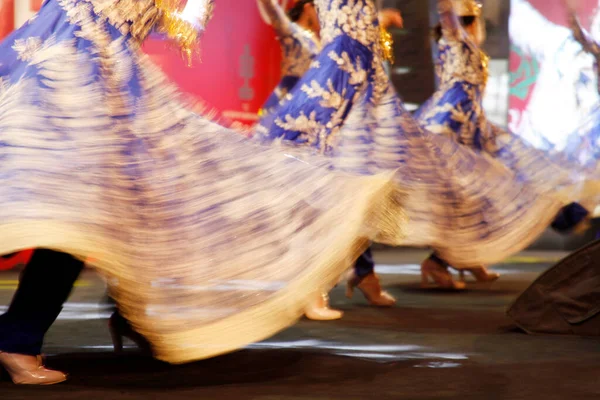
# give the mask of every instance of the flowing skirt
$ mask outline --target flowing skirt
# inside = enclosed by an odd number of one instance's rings
[[[311,165],[311,157],[297,157],[249,143],[246,139],[202,117],[182,100],[177,90],[140,50],[138,44],[94,13],[87,2],[77,0],[47,1],[37,17],[0,44],[0,243],[0,254],[31,248],[48,248],[98,260],[95,265],[106,277],[123,315],[149,340],[158,359],[178,363],[214,356],[265,338],[295,322],[312,296],[331,287],[380,229],[391,232],[397,225],[386,227],[381,216],[393,202],[391,176],[357,177],[326,171]]]
[[[536,148],[522,138],[501,128],[487,120],[481,104],[481,86],[462,81],[458,81],[442,87],[418,110],[415,116],[423,128],[442,134],[480,154],[487,154],[515,173],[517,178],[540,194],[556,198],[566,204],[577,202],[593,209],[600,197],[600,171],[596,165],[584,164],[575,159],[569,159],[567,151],[553,154]]]
[[[261,109],[259,113],[262,118],[274,112],[280,104],[285,98],[288,93],[291,92],[299,80],[300,78],[296,76],[284,76],[274,90],[265,103]]]
[[[326,45],[312,67],[302,78],[276,113],[263,118],[257,132],[256,140],[289,147],[311,148],[329,160],[331,169],[367,175],[396,170],[395,181],[405,192],[402,215],[396,216],[399,224],[407,218],[405,233],[395,245],[431,246],[447,261],[458,267],[465,267],[495,263],[525,248],[543,232],[564,203],[556,197],[540,194],[513,172],[487,154],[478,153],[445,136],[423,129],[405,108],[392,87],[380,61],[376,60],[372,49],[342,34]]]

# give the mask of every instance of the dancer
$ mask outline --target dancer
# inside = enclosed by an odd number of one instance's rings
[[[283,102],[284,98],[295,86],[298,81],[310,67],[320,50],[320,25],[313,0],[301,0],[294,3],[287,16],[276,0],[258,0],[261,7],[267,14],[278,35],[282,50],[282,79],[269,98],[260,113],[263,119],[275,110]],[[352,275],[347,281],[346,296],[352,298],[355,287],[360,290],[371,305],[380,306],[392,306],[396,301],[389,293],[382,290],[378,276],[374,272],[374,264],[371,250],[369,249],[357,259]],[[322,294],[323,301],[313,303],[307,311],[306,316],[311,319],[327,320],[341,318],[342,314],[339,310],[330,310],[326,294]],[[379,21],[384,30],[383,34],[389,44],[391,38],[386,30],[391,26],[402,27],[403,21],[400,11],[393,9],[383,9],[378,14]]]
[[[276,0],[258,0],[258,5],[265,13],[278,36],[282,51],[282,77],[279,83],[267,100],[263,108],[259,111],[259,115],[264,116],[271,112],[279,103],[308,68],[320,48],[318,36],[319,24],[313,0],[300,0],[295,3],[287,15],[283,9]],[[318,296],[307,308],[305,312],[306,317],[313,320],[333,320],[340,319],[344,314],[340,311],[329,308],[328,294],[324,293]]]
[[[277,35],[282,51],[281,80],[260,111],[261,116],[268,114],[274,109],[308,69],[312,61],[320,51],[319,30],[319,22],[313,0],[300,0],[295,2],[287,15],[283,9],[276,0],[258,0],[258,4],[267,16]]]
[[[538,186],[558,183],[557,190],[573,183],[569,176],[577,172],[585,171],[577,165],[569,165],[570,169],[562,167],[551,159],[547,153],[534,148],[521,138],[503,130],[487,120],[482,104],[482,99],[487,82],[489,57],[479,48],[485,37],[485,31],[481,18],[481,5],[474,0],[448,0],[440,4],[440,24],[436,31],[439,50],[438,71],[440,83],[438,90],[415,114],[420,123],[428,130],[451,137],[456,141],[477,151],[488,153],[502,162],[525,179]],[[543,166],[542,171],[537,171],[533,166]]]
[[[561,153],[568,161],[581,164],[589,168],[595,168],[600,158],[600,107],[600,101],[591,110],[577,130],[568,136],[564,149]],[[594,68],[597,74],[600,60],[600,46],[581,25],[577,16],[576,7],[576,2],[572,0],[563,0],[569,16],[570,27],[573,33],[573,38],[582,46],[584,51],[595,57]],[[578,203],[573,203],[563,209],[552,225],[555,230],[562,232],[580,231],[589,227],[588,221],[591,215],[590,211]],[[600,80],[598,80],[597,91],[600,95]]]
[[[468,34],[473,40],[480,43],[484,41],[485,31],[481,17],[481,5],[475,1],[463,0],[455,0],[451,3],[446,3],[447,7],[451,6],[456,9],[461,23]],[[455,48],[450,51],[447,50],[445,42],[440,43],[442,41],[444,29],[453,32],[453,27],[449,27],[449,25],[444,18],[449,18],[442,13],[440,14],[441,22],[434,30],[436,42],[439,43],[440,65],[438,67],[438,77],[440,81],[440,87],[436,93],[446,102],[451,103],[447,98],[441,95],[450,91],[446,86],[454,88],[455,82],[457,87],[461,85],[461,81],[454,79],[450,80],[448,79],[444,80],[444,74],[440,72],[440,68],[444,68],[444,61],[452,56],[445,56],[446,52],[453,55],[461,54],[464,50]],[[477,281],[486,282],[494,281],[499,278],[499,274],[489,272],[483,265],[469,270],[473,275]],[[431,123],[424,123],[423,126],[433,132],[439,133],[440,129],[450,129],[450,124],[446,124],[446,120],[450,122],[453,114],[446,108],[439,107],[440,109],[434,108],[435,112],[444,113],[445,120],[438,124],[444,127],[441,128]],[[442,267],[446,269],[451,266],[436,254],[434,253],[424,261],[420,267],[424,270],[438,267]],[[437,102],[431,100],[423,105],[415,114],[415,117],[419,119],[428,109],[438,105]],[[481,52],[483,68],[487,68],[487,56]],[[464,275],[461,270],[460,279],[464,281]],[[444,5],[439,1],[440,11]],[[465,285],[460,285],[454,288],[463,288]],[[483,79],[487,80],[487,76]]]
[[[141,51],[140,45],[154,27],[178,43],[188,57],[211,12],[212,1],[189,1],[182,12],[166,7],[161,0],[47,0],[33,19],[0,43],[0,193],[1,255],[27,248],[36,248],[8,312],[0,318],[0,364],[18,384],[51,384],[65,380],[65,373],[44,369],[39,354],[44,334],[57,316],[83,264],[77,260],[92,256],[95,266],[108,279],[110,291],[125,319],[148,341],[157,359],[179,363],[215,356],[265,338],[295,322],[312,297],[331,288],[372,239],[401,237],[397,222],[379,216],[400,205],[389,176],[361,177],[326,171],[310,164],[321,161],[257,146],[197,114],[162,73]]]
[[[292,3],[290,10],[286,13],[276,0],[257,0],[260,8],[264,13],[276,32],[282,51],[281,80],[260,111],[260,115],[264,117],[275,109],[291,90],[306,71],[310,68],[310,64],[320,52],[320,26],[314,0],[298,0]],[[402,27],[403,23],[402,16],[398,10],[388,8],[380,11],[378,15],[382,26],[385,30],[392,26]]]
[[[543,192],[557,191],[559,195],[562,190],[566,199],[574,181],[572,175],[581,173],[585,171],[579,164],[563,165],[562,157],[556,156],[556,160],[551,160],[549,155],[531,146],[521,138],[503,130],[487,120],[482,104],[482,99],[488,76],[488,56],[479,48],[485,37],[485,31],[481,18],[481,5],[473,0],[454,0],[440,3],[440,24],[437,30],[437,40],[439,44],[439,64],[438,68],[440,85],[435,94],[416,112],[415,116],[423,126],[430,131],[446,135],[454,140],[479,152],[487,153],[504,164],[522,179]],[[585,221],[588,215],[587,209],[579,204],[573,203],[561,210],[553,226],[563,231],[571,230],[576,225]],[[476,271],[472,270],[477,280],[489,281],[497,278],[496,274],[492,275],[486,272],[485,268],[481,267]],[[425,261],[426,264],[447,264],[436,255]]]
[[[439,257],[455,265],[480,271],[480,265],[500,261],[510,254],[521,250],[545,230],[552,218],[565,203],[551,191],[545,193],[531,187],[503,165],[484,154],[479,154],[447,137],[424,130],[404,108],[384,71],[377,14],[372,0],[318,0],[317,4],[321,23],[322,51],[311,67],[288,96],[288,100],[273,114],[266,117],[257,131],[260,139],[289,149],[308,147],[330,159],[330,168],[367,174],[398,168],[397,181],[407,192],[402,204],[407,214],[406,236],[402,244],[434,247]],[[422,272],[424,282],[431,276],[439,286],[462,288],[464,283],[454,281],[445,266],[437,264],[424,265]],[[579,195],[581,179],[574,177],[570,187],[574,196]]]

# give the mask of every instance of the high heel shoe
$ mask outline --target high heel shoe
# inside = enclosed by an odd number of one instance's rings
[[[41,357],[11,353],[0,352],[0,364],[6,371],[14,384],[21,385],[50,385],[60,383],[67,380],[67,375],[62,372],[48,369],[43,366]]]
[[[451,274],[446,267],[429,258],[422,262],[421,267],[421,275],[422,279],[421,286],[425,288],[431,287],[429,281],[430,277],[438,287],[446,289],[459,290],[463,290],[466,286],[464,282],[458,282],[454,281]]]
[[[396,299],[387,292],[382,290],[380,283],[379,277],[374,273],[369,274],[361,279],[353,272],[349,279],[347,280],[346,291],[346,298],[352,298],[354,293],[354,289],[357,288],[362,292],[369,304],[382,307],[388,307],[392,306],[396,303]]]
[[[499,279],[500,274],[495,272],[489,272],[485,266],[479,266],[481,267],[459,269],[459,274],[461,282],[465,282],[465,271],[471,273],[475,279],[479,282],[493,282]]]
[[[114,351],[117,353],[123,353],[123,338],[127,338],[132,341],[145,353],[151,354],[151,347],[148,341],[141,335],[133,330],[126,319],[121,316],[118,311],[112,314],[109,320],[108,325],[113,345]]]
[[[584,220],[579,223],[573,228],[572,233],[575,235],[582,235],[589,230],[592,226],[591,219],[590,217],[586,217]]]
[[[343,312],[329,308],[328,294],[323,293],[318,296],[306,307],[305,311],[305,315],[308,319],[313,320],[321,321],[330,320],[336,320],[342,318]]]

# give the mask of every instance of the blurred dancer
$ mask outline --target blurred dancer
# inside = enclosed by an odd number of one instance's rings
[[[269,98],[261,111],[261,117],[265,118],[269,114],[276,111],[278,107],[300,79],[309,69],[313,61],[321,51],[320,40],[320,26],[314,0],[300,0],[293,3],[287,15],[276,0],[259,0],[259,5],[267,14],[272,25],[277,33],[282,49],[282,79]],[[374,263],[371,250],[369,249],[357,259],[352,276],[348,279],[346,293],[348,297],[352,297],[355,287],[359,289],[371,305],[382,306],[390,306],[395,304],[395,299],[388,293],[382,290],[378,276],[374,272]],[[323,299],[313,304],[306,314],[307,318],[323,320],[338,319],[343,315],[340,311],[328,309],[327,295],[323,294]],[[391,26],[402,27],[403,23],[401,13],[394,9],[383,9],[378,14],[379,21],[384,30]],[[381,33],[389,42],[392,38],[386,31]]]
[[[293,3],[286,16],[285,10],[279,4],[277,0],[258,0],[259,8],[266,13],[269,21],[275,30],[282,50],[281,80],[260,111],[260,115],[264,116],[273,111],[284,97],[294,86],[308,68],[320,49],[319,35],[319,23],[313,0],[300,0]],[[324,293],[309,305],[305,312],[306,317],[313,320],[335,320],[341,318],[343,314],[340,310],[329,309],[328,295]]]
[[[483,109],[482,100],[488,77],[488,56],[480,49],[485,37],[485,29],[481,16],[481,5],[473,0],[439,0],[440,22],[438,30],[439,59],[438,70],[440,85],[435,94],[416,112],[415,116],[423,127],[429,131],[442,134],[461,144],[481,153],[491,156],[516,174],[518,178],[541,193],[551,193],[556,190],[558,198],[568,200],[574,183],[579,181],[582,186],[588,185],[587,181],[579,177],[589,177],[590,193],[597,198],[597,193],[590,188],[595,186],[597,181],[593,171],[586,172],[584,167],[578,163],[566,164],[558,156],[554,159],[548,154],[535,148],[518,136],[503,130],[488,120]],[[488,281],[497,279],[499,275],[490,273],[483,267],[467,270],[472,273],[478,281]],[[435,264],[447,267],[447,263],[436,254],[423,263],[424,270]],[[582,206],[572,203],[562,214],[574,215]],[[588,215],[585,211],[583,218]]]
[[[566,137],[574,128],[582,124],[592,108],[597,105],[600,98],[595,89],[597,80],[593,70],[594,57],[583,51],[580,44],[576,41],[570,29],[548,19],[527,0],[511,0],[511,17],[509,23],[511,43],[516,46],[525,54],[535,59],[540,65],[535,84],[526,108],[521,114],[512,115],[510,129],[540,148],[548,149],[548,141],[556,150],[563,151]],[[597,8],[593,16],[591,36],[600,40],[600,8]]]
[[[20,281],[19,288],[7,313],[0,317],[0,364],[17,384],[54,384],[67,378],[62,372],[45,369],[39,356],[44,335],[57,316],[83,265],[80,259],[90,256],[104,276],[123,316],[150,345],[155,356],[164,361],[179,363],[215,356],[265,338],[295,322],[315,295],[330,289],[368,243],[384,230],[390,240],[402,233],[381,214],[400,204],[391,198],[393,187],[388,176],[357,178],[312,167],[313,158],[299,154],[294,157],[256,145],[197,114],[139,47],[153,28],[177,43],[186,57],[190,57],[212,11],[212,1],[188,1],[185,10],[177,10],[155,0],[47,0],[35,17],[0,43],[0,193],[1,255],[25,248],[37,248]]]
[[[594,169],[600,159],[600,102],[597,102],[596,106],[591,109],[587,117],[583,118],[583,122],[566,140],[564,151],[560,152],[570,161],[581,164]],[[576,13],[577,2],[573,0],[565,0],[564,3],[568,10],[570,26],[573,33],[573,38],[581,45],[585,52],[594,57],[594,70],[598,76],[598,65],[600,61],[600,45],[581,25]],[[587,228],[587,222],[591,215],[590,211],[578,203],[573,203],[563,209],[553,223],[551,227],[560,232],[580,231]],[[597,90],[600,95],[600,79],[597,78]],[[593,26],[600,24],[600,20],[595,18]],[[600,26],[595,26],[599,30]]]
[[[319,33],[319,22],[313,0],[300,0],[295,2],[287,15],[277,0],[258,0],[258,4],[265,12],[276,33],[282,50],[281,80],[261,110],[261,117],[271,112],[294,86],[300,78],[309,68],[310,64],[319,52],[320,48]]]
[[[593,165],[597,163],[600,158],[600,101],[591,110],[588,116],[584,119],[584,123],[573,133],[568,137],[564,153],[573,160],[589,165]],[[569,15],[569,19],[574,39],[583,47],[584,51],[594,57],[594,68],[598,76],[598,66],[600,62],[600,42],[595,40],[590,33],[583,28],[580,23],[576,13],[577,2],[570,0],[565,2]],[[597,82],[598,85],[597,90],[600,95],[600,78]],[[595,23],[600,25],[600,19]]]
[[[323,49],[308,71],[289,94],[288,99],[275,113],[263,118],[258,133],[261,140],[285,147],[289,151],[298,148],[310,148],[330,161],[330,168],[361,174],[368,174],[397,169],[396,180],[407,192],[402,201],[406,215],[406,235],[402,244],[433,247],[440,258],[466,269],[481,270],[480,265],[501,260],[510,254],[522,250],[544,230],[556,213],[564,203],[550,191],[543,194],[519,179],[513,172],[487,155],[479,154],[449,138],[423,129],[405,108],[395,92],[383,67],[386,39],[378,24],[377,12],[373,0],[317,0]],[[432,278],[439,286],[461,289],[465,286],[463,282],[455,282],[445,266],[432,262],[422,269],[424,285]],[[579,196],[581,179],[575,177],[570,188],[573,196]],[[398,219],[404,216],[389,214],[390,219]]]

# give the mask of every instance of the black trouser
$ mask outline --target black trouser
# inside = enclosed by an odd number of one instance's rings
[[[368,248],[357,260],[354,266],[355,275],[361,279],[374,272],[374,263],[371,251],[371,248]]]
[[[555,218],[551,226],[552,228],[560,233],[568,233],[572,230],[589,215],[589,211],[579,204],[577,203],[570,203],[570,204],[562,208]]]
[[[436,252],[433,252],[428,258],[433,261],[437,263],[446,268],[449,267],[449,264],[443,259],[438,256]]]
[[[34,253],[30,261],[21,275],[19,285],[8,311],[0,317],[0,351],[30,355],[40,355],[45,334],[56,319],[60,312],[84,266],[83,262],[67,254],[44,249],[37,249]]]

